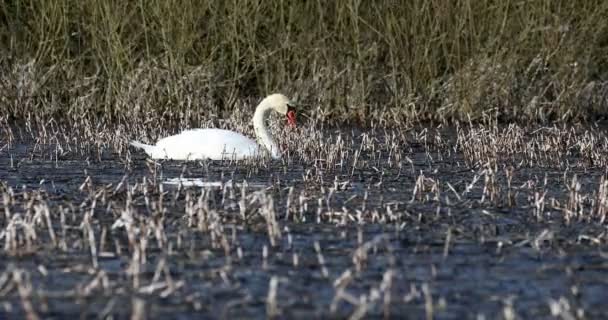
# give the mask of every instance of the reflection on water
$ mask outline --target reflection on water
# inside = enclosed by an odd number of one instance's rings
[[[264,188],[268,186],[262,183],[250,182],[234,182],[233,180],[223,181],[207,181],[203,178],[179,178],[171,178],[165,179],[162,183],[166,185],[173,185],[187,187],[215,188],[240,188],[244,187],[253,188]]]

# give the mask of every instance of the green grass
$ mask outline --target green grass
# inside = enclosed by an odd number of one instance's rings
[[[312,116],[325,122],[354,122],[385,121],[389,123],[425,120],[445,121],[475,119],[491,114],[505,120],[541,121],[594,119],[606,115],[608,98],[608,2],[599,0],[582,2],[562,1],[440,1],[235,1],[177,1],[173,0],[129,1],[104,0],[78,1],[73,0],[53,1],[18,0],[0,3],[0,116],[23,120],[33,113],[42,118],[75,119],[84,115],[104,120],[127,119],[134,116],[159,117],[172,121],[190,121],[227,116],[244,102],[251,102],[271,92],[283,92],[303,102]]]

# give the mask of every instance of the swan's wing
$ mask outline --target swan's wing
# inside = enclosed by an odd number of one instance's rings
[[[166,158],[177,159],[197,159],[206,158],[214,160],[227,159],[233,158],[240,159],[253,156],[258,152],[258,146],[255,141],[237,132],[221,129],[195,129],[185,131],[179,134],[161,139],[157,142],[157,146],[166,153]]]

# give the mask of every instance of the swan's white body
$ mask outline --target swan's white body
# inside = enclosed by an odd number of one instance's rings
[[[240,160],[258,155],[261,151],[259,145],[253,140],[237,132],[221,129],[210,129],[196,129],[184,131],[180,134],[167,137],[160,140],[154,145],[147,145],[134,141],[130,143],[134,146],[141,148],[151,157],[157,159],[191,160],[200,159],[210,159],[214,160],[229,159]],[[275,150],[273,157],[281,157],[277,150]]]
[[[264,99],[257,107],[253,119],[255,132],[261,146],[253,140],[237,132],[221,129],[195,129],[183,131],[182,133],[161,139],[154,145],[148,145],[132,140],[131,145],[142,149],[151,157],[157,159],[189,160],[206,159],[217,160],[228,159],[239,160],[263,155],[264,149],[275,159],[281,159],[280,151],[266,127],[265,121],[270,109],[287,115],[290,123],[295,125],[295,114],[288,109],[290,101],[284,96],[279,94],[273,94]]]

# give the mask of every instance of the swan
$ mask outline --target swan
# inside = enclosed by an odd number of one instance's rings
[[[275,159],[281,159],[280,150],[266,126],[266,120],[271,110],[286,115],[289,126],[295,126],[295,104],[282,94],[271,94],[262,100],[256,108],[253,118],[253,124],[256,137],[261,146],[255,141],[237,132],[221,129],[212,128],[202,129],[193,129],[184,131],[179,134],[160,139],[154,146],[135,141],[129,142],[132,146],[143,149],[149,156],[155,159],[189,160],[206,159],[216,160],[229,159],[240,160],[258,156],[265,150]]]

